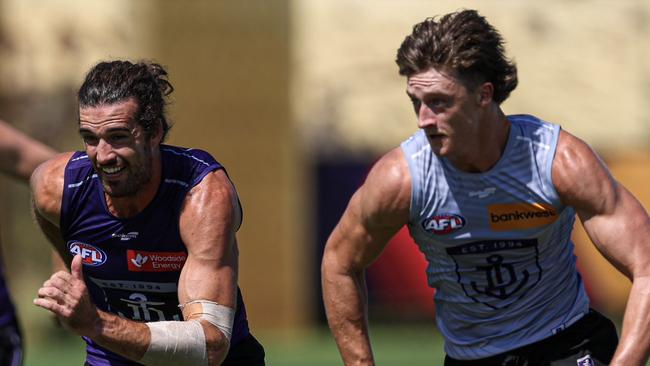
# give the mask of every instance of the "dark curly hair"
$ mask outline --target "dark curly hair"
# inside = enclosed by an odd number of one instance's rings
[[[168,74],[164,67],[159,64],[145,61],[134,63],[127,61],[106,61],[95,65],[88,73],[78,92],[79,108],[94,107],[104,104],[114,104],[134,97],[138,103],[138,111],[135,117],[149,136],[160,126],[163,134],[163,141],[171,127],[165,115],[165,108],[168,103],[166,97],[173,92],[173,87],[167,78]]]
[[[444,15],[437,22],[435,18],[428,18],[422,22],[415,25],[411,34],[406,37],[398,50],[396,62],[399,68],[399,74],[409,77],[414,74],[433,68],[450,72],[468,87],[472,89],[483,82],[491,82],[494,87],[494,101],[500,104],[507,99],[511,91],[517,87],[517,69],[515,63],[505,58],[504,42],[498,31],[490,25],[484,17],[474,10],[465,10]]]

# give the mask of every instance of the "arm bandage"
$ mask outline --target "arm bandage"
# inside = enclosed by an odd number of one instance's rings
[[[151,333],[151,340],[147,350],[139,362],[148,365],[172,366],[185,365],[193,365],[206,366],[208,362],[205,335],[199,319],[204,320],[218,328],[224,335],[229,343],[231,337],[234,320],[235,310],[211,301],[203,300],[195,300],[180,306],[183,308],[191,306],[188,316],[201,315],[188,321],[172,321],[150,322],[146,323]]]

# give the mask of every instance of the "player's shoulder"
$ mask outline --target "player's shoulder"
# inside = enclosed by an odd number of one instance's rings
[[[165,173],[167,177],[184,181],[188,184],[190,188],[194,187],[202,182],[207,174],[214,170],[225,169],[210,153],[204,150],[195,148],[190,148],[168,145],[161,145],[160,148],[163,163],[166,167]]]
[[[554,171],[571,173],[572,172],[579,173],[582,168],[586,165],[588,166],[600,160],[594,150],[584,141],[576,136],[562,129],[559,134],[554,160],[553,167]]]
[[[32,183],[51,183],[52,180],[63,179],[63,173],[74,152],[63,152],[65,153],[60,153],[40,164],[34,171],[31,178]]]
[[[585,141],[570,133],[563,130],[559,134],[558,142],[552,167],[552,175],[553,183],[564,203],[572,205],[577,200],[592,186],[605,186],[611,183],[611,176],[605,164],[598,155]]]
[[[386,209],[402,209],[410,207],[411,191],[411,175],[402,148],[394,148],[379,159],[373,166],[368,175],[362,187],[365,197],[374,204],[378,204]]]
[[[214,169],[216,170],[211,170],[205,174],[205,176],[196,186],[210,189],[234,191],[234,186],[232,182],[229,177],[223,169]]]
[[[164,159],[176,159],[180,161],[184,160],[190,162],[198,164],[208,165],[216,163],[216,160],[211,153],[205,150],[197,148],[189,148],[177,146],[162,144],[160,146],[160,150]]]
[[[392,184],[398,183],[403,183],[404,180],[409,174],[408,164],[402,149],[398,147],[391,150],[379,158],[373,165],[368,177],[370,179],[376,179],[380,181],[387,181]]]
[[[198,214],[202,216],[206,215],[215,214],[219,217],[226,218],[228,222],[231,222],[236,231],[241,224],[242,218],[242,210],[240,204],[238,195],[230,179],[223,169],[209,171],[197,185],[192,188],[186,195],[181,217],[193,217]]]
[[[50,159],[44,162],[37,167],[32,174],[30,181],[33,196],[37,208],[49,209],[51,205],[55,205],[60,204],[63,189],[64,179],[64,171],[74,152],[64,152],[56,155]]]
[[[210,170],[188,193],[186,197],[186,204],[193,203],[199,203],[199,207],[205,207],[208,205],[214,205],[220,207],[239,206],[239,198],[233,183],[223,169]]]

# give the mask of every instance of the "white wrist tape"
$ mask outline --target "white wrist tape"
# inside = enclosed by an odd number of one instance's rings
[[[144,323],[149,327],[151,334],[151,338],[149,346],[142,358],[139,362],[145,365],[167,366],[194,365],[204,366],[208,365],[205,337],[203,329],[198,320],[191,320],[187,321],[170,321],[152,322]]]
[[[200,315],[199,319],[205,320],[219,329],[226,337],[230,341],[232,334],[233,323],[234,323],[235,310],[212,301],[204,300],[194,300],[181,305],[182,308],[192,305],[194,306],[196,310],[192,310],[191,315]],[[201,304],[200,310],[195,304]]]
[[[192,317],[189,321],[165,321],[144,323],[150,328],[151,338],[149,347],[139,362],[145,365],[166,366],[193,365],[206,366],[208,361],[205,336],[203,328],[198,320],[204,320],[218,328],[230,342],[234,320],[235,310],[208,300],[195,300],[179,306],[183,308],[190,306],[188,313],[183,315],[187,318]]]

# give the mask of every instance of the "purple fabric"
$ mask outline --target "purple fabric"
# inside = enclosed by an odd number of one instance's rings
[[[0,327],[13,323],[16,319],[15,309],[8,291],[8,288],[4,276],[4,268],[1,262],[0,264]]]
[[[78,152],[73,155],[66,168],[61,218],[61,232],[71,254],[82,254],[84,277],[92,299],[99,309],[138,321],[182,320],[177,297],[178,278],[187,253],[180,236],[178,221],[182,204],[187,192],[196,185],[210,172],[224,168],[209,154],[200,150],[161,145],[161,153],[163,166],[161,184],[153,201],[139,215],[126,219],[116,218],[108,212],[101,183],[85,153]],[[89,365],[133,365],[137,364],[101,347],[85,337],[87,344],[87,361]],[[238,287],[237,307],[231,345],[235,345],[245,338],[249,332],[243,300]]]

